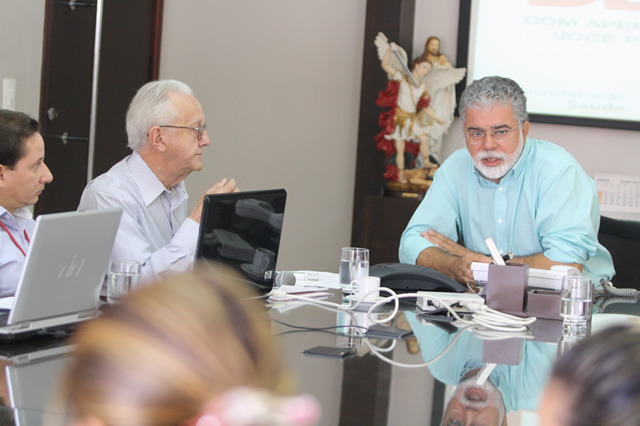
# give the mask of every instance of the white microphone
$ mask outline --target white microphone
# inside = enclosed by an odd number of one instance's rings
[[[294,273],[290,271],[282,271],[280,272],[276,272],[273,288],[278,288],[283,285],[287,285],[294,286],[296,283],[296,277]]]

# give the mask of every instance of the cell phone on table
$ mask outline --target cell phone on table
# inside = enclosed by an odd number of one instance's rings
[[[343,358],[347,356],[352,355],[356,353],[356,349],[354,348],[337,347],[327,346],[317,346],[310,348],[303,351],[303,354],[308,355],[322,356],[326,357],[337,358]]]

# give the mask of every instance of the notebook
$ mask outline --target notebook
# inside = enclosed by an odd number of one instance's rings
[[[196,261],[200,259],[214,260],[229,266],[239,272],[246,282],[250,283],[260,291],[270,291],[273,285],[281,237],[287,192],[283,189],[267,190],[205,195],[196,256]]]
[[[80,322],[95,316],[98,298],[122,213],[120,208],[40,215],[37,217],[33,235],[14,297],[3,300],[3,305],[9,307],[8,315],[0,319],[0,338],[8,338]]]

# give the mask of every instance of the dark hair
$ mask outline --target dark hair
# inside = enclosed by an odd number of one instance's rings
[[[425,43],[424,47],[424,51],[423,56],[426,57],[428,53],[428,47],[429,43],[433,40],[438,40],[440,43],[440,41],[439,37],[435,36],[430,36]]]
[[[617,425],[640,424],[640,331],[639,327],[621,326],[613,326],[586,339],[578,344],[558,360],[553,369],[551,381],[560,384],[569,399],[569,403],[566,407],[568,425]]]
[[[427,62],[431,65],[432,65],[430,61],[425,57],[427,56],[417,56],[412,62],[412,66],[411,70],[414,70],[416,66],[422,63]]]
[[[16,164],[25,154],[24,141],[39,131],[40,127],[38,122],[27,114],[3,109],[0,109],[0,164],[12,169]]]

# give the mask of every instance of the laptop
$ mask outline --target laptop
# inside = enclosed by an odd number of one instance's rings
[[[98,299],[122,213],[121,208],[111,209],[79,211],[41,215],[37,217],[33,235],[14,297],[0,299],[4,308],[9,308],[0,318],[0,338],[11,338],[40,331],[69,325],[94,317],[97,311]]]
[[[42,347],[24,347],[6,354],[2,353],[6,348],[0,348],[0,358],[6,366],[4,370],[4,376],[0,378],[6,381],[10,401],[2,401],[6,404],[0,412],[0,424],[31,425],[54,424],[70,424],[67,414],[67,408],[62,400],[56,399],[59,395],[59,388],[62,375],[71,359],[71,355],[75,347],[62,340],[58,339],[47,343]]]
[[[226,265],[239,272],[243,278],[260,292],[269,292],[273,286],[281,237],[287,192],[283,189],[265,190],[205,195],[197,248],[196,261],[203,259],[216,261]]]

